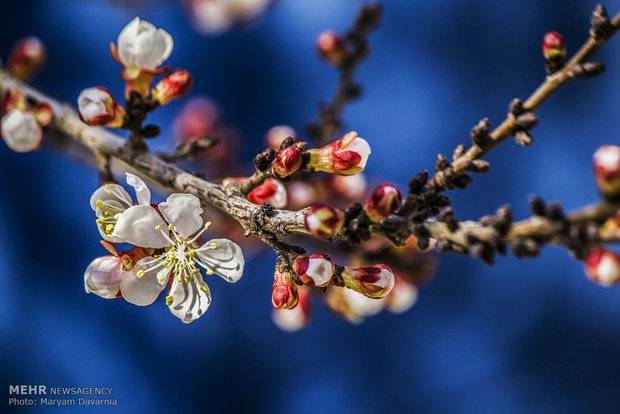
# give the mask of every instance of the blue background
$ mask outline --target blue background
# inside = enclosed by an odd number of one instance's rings
[[[205,316],[189,326],[178,322],[160,301],[142,309],[120,300],[108,301],[84,293],[82,273],[92,258],[103,254],[87,200],[97,185],[97,174],[90,168],[49,150],[15,155],[3,144],[0,148],[0,172],[2,176],[0,251],[0,321],[2,378],[7,399],[9,384],[112,387],[120,412],[196,412],[315,413],[319,412],[544,413],[620,412],[620,290],[597,287],[585,278],[581,264],[559,248],[546,248],[536,261],[500,257],[492,268],[470,258],[446,255],[433,281],[421,291],[418,305],[402,316],[383,314],[354,327],[317,306],[311,326],[297,334],[286,334],[275,328],[269,315],[274,253],[250,258],[244,278],[234,287],[217,278],[210,279],[214,302]],[[512,97],[525,98],[544,78],[540,47],[542,35],[551,29],[564,33],[571,54],[586,37],[593,1],[500,1],[387,1],[383,26],[372,38],[373,53],[358,74],[367,94],[345,111],[345,124],[368,140],[373,150],[367,169],[369,178],[390,181],[405,189],[408,177],[423,168],[432,168],[436,153],[450,154],[456,143],[467,143],[469,129],[484,115],[495,125],[502,120]],[[195,76],[194,94],[205,93],[218,100],[228,120],[250,138],[243,154],[248,159],[262,148],[262,136],[269,127],[285,122],[299,129],[315,114],[316,102],[331,95],[336,75],[314,55],[314,39],[323,28],[347,29],[359,1],[281,0],[255,29],[204,38],[191,29],[182,7],[174,2],[160,2],[135,10],[99,1],[42,1],[1,2],[0,52],[5,59],[14,40],[33,33],[43,38],[49,49],[48,69],[33,83],[43,90],[74,104],[82,88],[101,84],[122,95],[119,66],[109,58],[108,44],[136,14],[171,32],[176,44],[169,64],[189,69]],[[602,143],[619,143],[620,39],[616,38],[595,56],[608,64],[608,71],[594,80],[575,82],[557,94],[538,112],[541,122],[534,131],[535,145],[526,149],[508,141],[489,154],[492,173],[477,177],[468,191],[451,193],[458,219],[477,218],[508,202],[513,205],[517,219],[527,217],[527,197],[532,193],[561,201],[570,210],[597,200],[591,176],[591,155]],[[163,127],[164,137],[172,136],[171,121],[183,102],[174,102],[149,118]],[[607,2],[611,15],[620,8],[619,2]],[[160,138],[162,148],[172,146],[168,138]],[[107,406],[90,411],[114,411]]]

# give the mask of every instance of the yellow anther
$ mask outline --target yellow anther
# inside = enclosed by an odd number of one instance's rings
[[[174,224],[169,224],[168,229],[171,230],[172,230],[174,226],[172,225]]]
[[[171,305],[173,301],[173,297],[172,295],[168,295],[167,297],[166,295],[166,305],[169,306]]]
[[[184,278],[185,282],[188,283],[189,283],[189,282],[191,279],[192,278],[188,275],[187,274]]]
[[[103,211],[104,217],[110,217],[112,214],[110,210],[107,209]]]
[[[103,209],[103,201],[100,199],[99,198],[96,202],[96,206],[101,209]]]
[[[100,218],[97,218],[99,219],[96,219],[96,223],[100,224],[104,223],[104,219]]]
[[[212,275],[214,273],[212,269],[207,269],[206,272],[207,275]]]
[[[200,273],[200,270],[196,268],[192,270],[191,270],[190,274],[193,274],[191,275],[198,273]]]
[[[155,230],[159,231],[163,229],[162,228],[160,225],[157,225],[155,228]]]
[[[190,257],[195,257],[196,255],[195,251],[190,251],[189,254]]]
[[[178,282],[181,282],[182,280],[181,276],[179,274],[176,279],[177,279]]]
[[[159,274],[158,272],[157,277],[160,281],[164,281],[164,274],[160,273]]]
[[[144,270],[139,270],[136,274],[137,278],[142,278],[144,276],[145,272]]]
[[[182,268],[183,270],[187,268],[187,263],[185,263],[181,266],[181,270]]]
[[[211,244],[211,248],[213,249],[217,249],[218,245],[217,247],[217,243],[213,242]]]
[[[207,293],[205,292],[208,292],[208,288],[207,286],[203,284],[203,286],[202,284],[200,288],[203,292]]]
[[[112,224],[108,224],[105,229],[107,234],[109,234],[109,235],[113,232],[114,228],[114,225]]]
[[[105,194],[110,195],[111,193],[111,191],[106,187],[105,186],[103,190]]]
[[[204,227],[206,231],[209,227],[210,227],[211,223],[212,222],[206,222]]]
[[[190,267],[191,266],[195,266],[196,262],[195,264],[195,260],[194,262],[193,260],[189,262]]]
[[[114,215],[114,219],[117,220],[118,220],[118,219],[121,215],[121,213],[118,213]]]

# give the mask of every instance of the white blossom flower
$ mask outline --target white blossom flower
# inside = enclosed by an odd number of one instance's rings
[[[260,16],[273,0],[186,0],[186,4],[198,30],[206,34],[215,35],[224,32],[235,25],[251,21]]]
[[[118,48],[118,57],[129,72],[138,72],[141,70],[153,71],[169,57],[173,48],[173,40],[169,33],[160,28],[157,28],[152,24],[137,17],[126,25],[119,35],[117,40]]]
[[[123,213],[132,207],[143,207],[153,211],[145,214],[158,214],[150,205],[150,191],[144,182],[138,177],[130,173],[126,173],[126,177],[127,182],[130,186],[134,187],[139,206],[133,206],[133,202],[130,196],[123,187],[117,184],[106,184],[98,188],[91,197],[90,202],[90,206],[96,212],[98,229],[103,239],[113,243],[122,243],[126,241],[113,234],[117,221]]]
[[[84,285],[87,293],[93,293],[103,298],[110,299],[117,298],[120,292],[120,288],[121,280],[125,272],[122,271],[122,261],[119,257],[108,255],[94,259],[84,273]]]
[[[232,283],[238,281],[242,275],[244,267],[244,257],[238,245],[227,239],[212,239],[201,245],[200,240],[202,233],[210,226],[209,221],[203,227],[202,210],[198,197],[188,194],[172,194],[166,201],[158,205],[161,216],[151,206],[141,205],[130,207],[119,216],[112,235],[137,246],[164,249],[161,253],[144,258],[137,262],[131,272],[127,272],[121,283],[121,294],[128,302],[141,306],[152,304],[172,277],[166,302],[171,312],[185,323],[189,323],[201,316],[209,307],[211,300],[211,294],[197,266],[204,268],[208,276],[215,273]]]
[[[1,125],[1,134],[8,147],[17,152],[26,152],[34,150],[40,146],[42,138],[42,131],[41,127],[37,122],[34,115],[30,112],[25,112],[18,109],[12,109],[2,118]]]

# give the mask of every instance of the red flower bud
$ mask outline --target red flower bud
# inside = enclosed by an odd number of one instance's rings
[[[344,40],[341,36],[330,30],[326,30],[319,35],[316,42],[316,50],[321,59],[332,65],[337,65],[343,62],[346,55],[346,44]]]
[[[256,204],[269,203],[278,208],[284,208],[287,203],[287,195],[286,188],[279,181],[272,178],[268,178],[261,185],[257,187],[248,194],[248,200]]]
[[[172,100],[179,98],[189,92],[193,84],[193,77],[187,70],[179,69],[174,71],[164,78],[160,80],[152,91],[152,95],[162,106]]]
[[[293,173],[299,169],[301,165],[302,161],[302,152],[297,148],[292,146],[279,151],[274,162],[273,167],[273,172],[280,177],[285,177]]]
[[[344,213],[336,208],[326,205],[314,203],[305,214],[305,226],[314,236],[322,238],[329,238],[339,231],[344,223]]]
[[[325,254],[312,254],[308,256],[298,256],[293,263],[293,268],[304,284],[311,286],[323,287],[329,285],[333,276],[335,269],[333,262]]]
[[[366,213],[373,222],[378,222],[385,219],[401,206],[402,196],[399,190],[393,185],[388,183],[384,183],[376,187],[366,203],[365,208]]]
[[[617,283],[620,279],[620,257],[614,252],[604,248],[597,248],[590,251],[585,261],[585,272],[589,279],[603,286],[607,287]]]
[[[566,56],[566,45],[563,36],[556,32],[552,31],[545,34],[543,40],[542,49],[545,59],[551,59],[559,56],[563,58]]]
[[[33,36],[21,39],[16,42],[8,58],[7,67],[10,73],[17,78],[24,80],[30,80],[42,70],[45,64],[45,59],[46,53],[44,45],[37,37]]]
[[[284,263],[278,263],[275,268],[274,277],[274,281],[272,291],[272,303],[275,308],[280,309],[292,309],[297,305],[298,299],[297,286],[293,280],[290,268]]]
[[[620,196],[620,147],[613,145],[606,145],[599,148],[595,153],[593,157],[594,169],[596,184],[600,192],[607,198],[613,199]]]
[[[307,166],[310,171],[314,170],[343,175],[353,175],[362,171],[367,163],[368,157],[371,152],[370,147],[366,141],[362,138],[358,137],[356,131],[351,131],[338,140],[321,148],[315,149],[311,149],[306,152],[310,154],[310,159]]]
[[[308,324],[311,314],[311,305],[310,288],[302,286],[298,288],[298,305],[291,309],[273,309],[272,317],[276,325],[281,329],[288,332],[294,332],[300,330]]]
[[[6,90],[1,103],[3,113],[7,113],[13,109],[17,109],[21,111],[25,111],[29,108],[22,93],[16,89],[10,88]]]
[[[344,281],[345,286],[371,298],[381,298],[389,294],[394,285],[394,274],[388,266],[380,264],[369,267],[345,267],[341,275]]]

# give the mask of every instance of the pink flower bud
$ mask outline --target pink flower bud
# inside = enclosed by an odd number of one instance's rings
[[[298,288],[298,297],[299,295],[298,305],[291,309],[273,309],[272,316],[274,322],[279,328],[287,332],[294,332],[300,330],[308,324],[311,314],[311,305],[309,288],[302,286]]]
[[[307,167],[311,170],[322,171],[335,174],[344,175],[353,175],[362,171],[367,163],[368,157],[371,152],[370,147],[365,140],[357,136],[356,132],[352,131],[343,136],[342,138],[326,146],[316,149],[311,149],[307,151],[310,155],[310,159]]]
[[[2,117],[0,130],[2,137],[9,148],[17,152],[28,152],[39,148],[43,137],[41,127],[37,122],[33,114],[29,112],[25,112],[18,109],[13,109]]]
[[[100,257],[92,261],[86,270],[84,276],[84,285],[87,293],[93,293],[103,298],[109,299],[121,297],[120,292],[120,284],[123,276],[123,272],[121,268],[121,258],[109,255]]]
[[[22,93],[16,89],[10,88],[5,91],[4,97],[3,95],[1,106],[4,113],[7,113],[13,109],[17,109],[25,112],[28,108],[26,101]]]
[[[607,198],[617,198],[620,194],[620,147],[613,145],[606,145],[599,148],[595,153],[593,159],[596,184],[600,192]]]
[[[296,138],[297,135],[294,129],[288,126],[284,125],[273,126],[266,134],[265,137],[266,144],[270,147],[275,149],[279,149],[282,143],[286,138],[291,137]]]
[[[298,299],[297,286],[293,280],[290,268],[285,263],[276,264],[274,275],[274,281],[272,289],[272,303],[275,308],[280,309],[292,309],[297,305]]]
[[[615,284],[620,281],[620,257],[613,251],[603,248],[596,248],[589,252],[585,261],[585,272],[589,279],[603,286],[607,287]]]
[[[333,276],[335,269],[333,262],[325,254],[312,254],[308,256],[298,256],[293,263],[293,268],[304,284],[311,286],[323,287],[329,285]]]
[[[326,30],[319,35],[316,42],[316,51],[320,58],[332,65],[337,65],[343,62],[346,55],[346,44],[344,40],[341,36],[330,30]]]
[[[31,36],[17,41],[10,53],[7,64],[7,68],[12,75],[23,80],[30,80],[42,70],[45,64],[46,51],[44,45],[37,37]]]
[[[344,223],[344,213],[336,208],[326,205],[314,203],[305,214],[305,226],[314,236],[322,238],[328,238],[332,236],[341,229]]]
[[[87,124],[93,126],[98,126],[121,127],[124,123],[126,112],[117,102],[108,90],[102,87],[93,87],[83,90],[78,97],[78,112],[81,120]]]
[[[286,187],[277,180],[272,178],[268,178],[261,185],[257,187],[248,194],[248,200],[256,204],[269,203],[277,208],[284,208],[287,203],[287,196]]]
[[[201,97],[199,98],[192,98],[185,104],[180,112],[175,119],[174,124],[174,130],[176,139],[181,143],[200,138],[206,135],[216,135],[216,125],[220,120],[220,112],[216,103],[210,98]]]
[[[152,96],[162,105],[166,104],[172,100],[179,98],[189,92],[193,84],[193,77],[188,71],[181,69],[174,71],[157,83],[152,92]]]
[[[566,46],[564,38],[557,32],[553,31],[546,33],[543,39],[542,49],[545,59],[550,59],[559,57],[564,58],[566,55]]]
[[[290,209],[297,210],[307,207],[313,203],[317,198],[317,192],[313,186],[305,182],[301,181],[297,181],[291,183],[287,185],[288,201],[288,206]]]
[[[374,222],[382,221],[392,214],[395,210],[399,208],[402,201],[402,196],[399,190],[393,185],[388,183],[384,183],[375,188],[369,198],[364,208],[369,218]]]
[[[43,127],[48,125],[51,121],[53,116],[53,112],[51,107],[49,103],[45,102],[40,102],[33,106],[30,111],[34,116],[37,122]]]
[[[401,314],[408,310],[416,303],[418,296],[418,291],[415,285],[412,284],[395,274],[395,281],[394,286],[390,294],[386,297],[387,309],[390,313]]]
[[[302,152],[297,148],[292,146],[279,151],[273,164],[273,172],[280,177],[285,177],[293,173],[299,169],[301,165],[302,161]]]
[[[369,267],[345,267],[341,275],[344,281],[345,286],[371,298],[381,298],[389,294],[394,285],[394,274],[388,266],[380,264]]]

